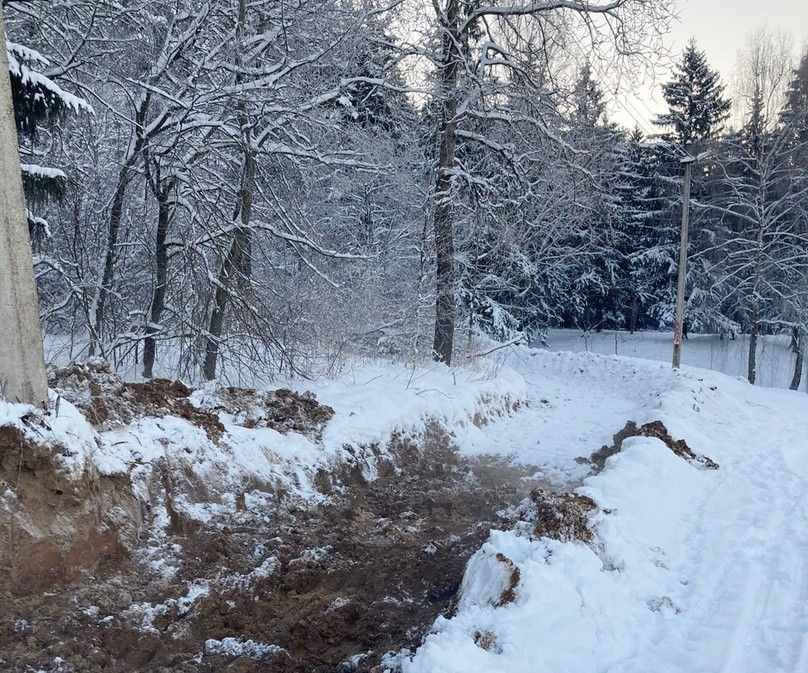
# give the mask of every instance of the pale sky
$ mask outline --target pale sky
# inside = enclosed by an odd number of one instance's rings
[[[808,46],[808,0],[676,0],[677,12],[682,20],[674,23],[668,39],[671,49],[671,57],[677,61],[690,37],[695,37],[699,48],[706,53],[709,65],[720,72],[722,81],[727,86],[730,82],[738,54],[751,32],[761,27],[790,34],[794,40],[795,58]],[[632,129],[638,122],[645,132],[656,130],[649,122],[650,117],[666,110],[660,89],[660,82],[665,81],[664,77],[654,84],[650,82],[639,90],[636,98],[622,98],[612,104],[611,118],[621,124]]]

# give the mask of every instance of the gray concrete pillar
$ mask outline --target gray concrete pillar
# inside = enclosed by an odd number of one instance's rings
[[[5,41],[3,11],[0,5],[0,393],[7,401],[22,402],[43,406],[47,401],[47,383],[44,362],[42,338],[22,182]]]

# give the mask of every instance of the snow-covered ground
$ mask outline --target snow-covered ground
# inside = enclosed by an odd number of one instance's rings
[[[685,438],[691,447],[721,464],[719,470],[709,470],[674,455],[659,439],[635,438],[625,441],[622,452],[609,459],[603,472],[585,479],[578,492],[594,499],[601,509],[593,518],[596,545],[533,538],[525,531],[495,532],[468,565],[458,615],[439,621],[413,658],[403,658],[404,673],[440,673],[476,671],[535,672],[803,673],[808,669],[808,398],[804,393],[754,387],[721,374],[694,369],[673,372],[668,365],[612,356],[522,351],[510,362],[525,378],[534,394],[530,412],[497,426],[500,445],[563,469],[575,455],[589,455],[592,439],[620,428],[627,416],[640,423],[652,419],[663,421],[674,438]],[[495,607],[491,587],[502,586],[506,565],[490,562],[501,553],[521,571],[513,602]],[[559,424],[568,428],[559,442],[553,435]],[[563,420],[552,416],[569,399]]]
[[[802,392],[751,386],[736,377],[688,366],[674,372],[668,363],[669,339],[664,335],[639,334],[633,340],[598,334],[578,353],[523,348],[503,349],[471,371],[434,366],[416,370],[390,365],[359,365],[342,379],[313,386],[318,400],[336,409],[320,438],[240,426],[223,412],[224,440],[212,443],[199,428],[177,418],[153,419],[98,433],[66,401],[48,421],[48,432],[72,450],[62,457],[73,470],[87,459],[103,474],[134,473],[161,459],[194,471],[225,489],[251,477],[285,483],[303,498],[319,498],[312,482],[316,471],[358,458],[348,447],[378,445],[382,455],[391,432],[417,432],[429,418],[438,418],[452,431],[464,455],[503,454],[594,500],[599,508],[590,521],[595,537],[592,545],[533,537],[530,523],[510,531],[496,531],[468,564],[457,615],[439,619],[419,650],[388,658],[391,671],[399,667],[406,673],[494,672],[513,673],[648,673],[808,673],[808,397]],[[612,442],[612,436],[628,422],[662,421],[672,436],[721,465],[716,471],[680,458],[656,438],[629,438],[598,475],[588,475],[589,466],[576,460]],[[716,353],[707,337],[693,336],[685,346],[685,363]],[[515,568],[519,571],[513,601],[501,605],[494,599]],[[26,410],[20,405],[0,405],[0,424],[16,423]],[[551,349],[578,338],[574,333],[550,334]],[[203,408],[216,392],[203,389],[194,393],[193,402]],[[185,501],[186,514],[204,519],[212,513]],[[373,478],[373,455],[359,456],[367,478]],[[610,342],[612,355],[593,353]],[[624,356],[629,349],[647,359]]]

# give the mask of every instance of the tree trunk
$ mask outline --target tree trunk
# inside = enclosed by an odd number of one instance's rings
[[[748,379],[750,383],[754,385],[756,380],[756,349],[758,337],[758,326],[759,308],[757,299],[754,304],[751,316],[750,337],[748,359]]]
[[[103,332],[103,323],[105,316],[107,298],[111,290],[114,277],[114,267],[117,254],[117,246],[126,191],[132,176],[132,170],[144,147],[145,137],[142,132],[150,100],[150,94],[146,94],[135,115],[136,137],[119,172],[116,187],[111,204],[107,226],[107,242],[104,254],[103,275],[95,297],[90,317],[90,341],[88,353],[91,356],[101,351]]]
[[[454,248],[452,194],[452,170],[455,166],[458,71],[460,58],[458,26],[459,16],[458,0],[448,0],[443,38],[443,61],[438,74],[442,108],[439,132],[439,158],[434,187],[434,214],[433,224],[436,254],[436,311],[433,347],[433,356],[436,361],[451,365],[454,336],[456,304],[454,270]]]
[[[244,168],[241,188],[238,195],[237,212],[238,225],[233,234],[233,240],[223,260],[217,280],[217,284],[206,341],[203,374],[206,380],[216,379],[217,364],[220,351],[220,344],[229,297],[231,284],[242,265],[242,260],[248,239],[248,228],[251,216],[255,173],[255,155],[248,145],[244,155]]]
[[[638,294],[634,291],[632,291],[631,307],[630,311],[629,320],[629,334],[635,334],[637,327],[637,322],[639,306]]]
[[[167,280],[168,258],[166,241],[170,216],[170,208],[168,201],[169,186],[163,191],[158,193],[158,220],[155,241],[156,266],[155,273],[155,286],[152,299],[144,343],[143,378],[152,378],[156,352],[156,340],[155,335],[165,307],[165,297],[167,286]]]
[[[790,386],[790,390],[798,390],[801,382],[804,359],[804,333],[799,327],[794,327],[792,335],[792,348],[796,354],[796,358],[792,380]]]
[[[242,130],[243,156],[242,181],[236,201],[233,220],[236,224],[231,244],[224,258],[218,275],[213,307],[210,318],[206,340],[203,373],[206,380],[214,380],[216,375],[221,340],[232,281],[244,267],[244,257],[249,240],[248,228],[251,216],[256,165],[255,154],[251,146],[252,137],[246,112],[246,102],[242,99],[237,102],[236,106],[239,125]],[[238,13],[236,21],[235,82],[240,83],[244,79],[240,69],[246,23],[247,0],[238,0]]]
[[[0,6],[0,393],[7,401],[47,406],[47,383],[45,371],[42,339],[25,204],[6,50],[3,11]]]

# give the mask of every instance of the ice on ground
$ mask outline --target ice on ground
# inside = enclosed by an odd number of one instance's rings
[[[205,642],[205,654],[209,655],[213,655],[217,654],[235,658],[240,657],[245,657],[255,659],[261,659],[284,652],[285,651],[282,647],[272,644],[267,644],[256,642],[250,639],[244,641],[231,637],[227,637],[222,639],[207,639]]]

